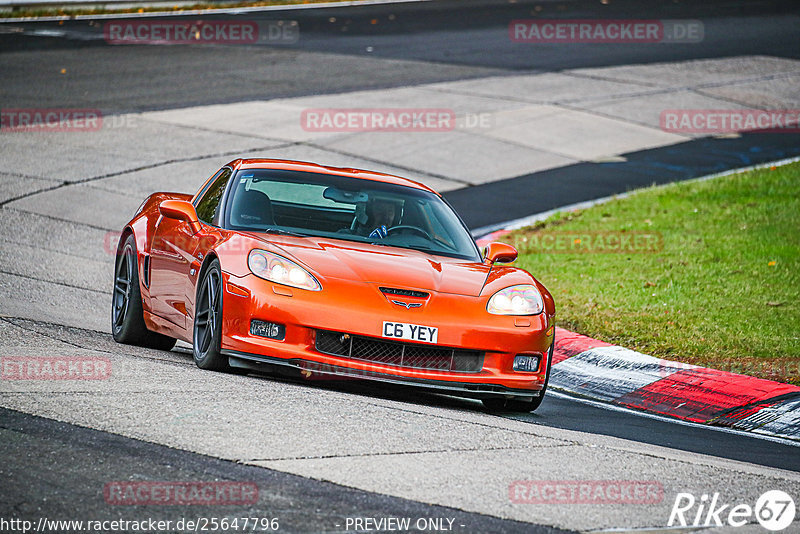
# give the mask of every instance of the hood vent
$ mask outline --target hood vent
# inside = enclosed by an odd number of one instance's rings
[[[420,298],[429,298],[429,293],[425,292],[412,290],[393,288],[384,287],[380,287],[380,291],[385,294],[392,295],[409,297]]]

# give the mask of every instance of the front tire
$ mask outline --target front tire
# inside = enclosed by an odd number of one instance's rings
[[[171,350],[177,341],[173,338],[148,330],[144,322],[142,300],[139,282],[136,246],[134,235],[130,233],[116,257],[114,287],[112,302],[112,336],[116,342],[161,350]]]
[[[538,397],[523,400],[516,398],[509,399],[505,398],[496,398],[482,399],[483,406],[490,411],[504,412],[518,412],[529,413],[538,409],[544,399],[549,381],[551,368],[551,364],[554,348],[554,342],[550,348],[548,353],[547,368],[544,385]]]
[[[221,355],[222,307],[222,273],[219,261],[214,258],[205,270],[197,291],[193,332],[193,355],[195,363],[199,368],[207,370],[226,371],[230,370],[227,358]]]

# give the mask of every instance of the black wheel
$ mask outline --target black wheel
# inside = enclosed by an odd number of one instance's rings
[[[117,256],[115,264],[115,274],[112,304],[112,333],[114,340],[120,343],[147,347],[162,350],[170,350],[176,343],[175,339],[155,332],[149,331],[144,323],[142,301],[139,283],[138,268],[135,239],[131,233],[124,243]]]
[[[551,368],[551,364],[554,348],[554,344],[552,344],[548,353],[548,360],[544,386],[539,396],[524,400],[516,398],[509,399],[503,398],[496,398],[482,399],[482,402],[487,409],[491,411],[522,412],[528,413],[536,410],[541,404],[545,396],[549,380]]]
[[[197,291],[193,332],[193,354],[195,363],[199,368],[208,370],[229,371],[228,359],[220,354],[222,323],[222,278],[220,265],[218,260],[214,259],[208,266],[203,275]]]

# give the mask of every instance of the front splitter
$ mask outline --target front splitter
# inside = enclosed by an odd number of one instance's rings
[[[514,397],[528,399],[539,397],[542,391],[512,389],[501,385],[420,379],[405,377],[363,369],[358,369],[332,365],[298,358],[286,359],[224,349],[220,353],[228,358],[231,367],[262,372],[276,372],[291,370],[302,376],[309,378],[315,375],[334,381],[338,378],[344,380],[361,379],[393,384],[400,386],[411,386],[449,395],[481,399]]]

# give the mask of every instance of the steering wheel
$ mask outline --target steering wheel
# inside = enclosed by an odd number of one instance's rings
[[[406,225],[399,225],[387,229],[387,236],[393,233],[399,233],[405,231],[410,231],[410,232],[421,236],[433,242],[433,240],[429,233],[423,229],[416,226]]]

